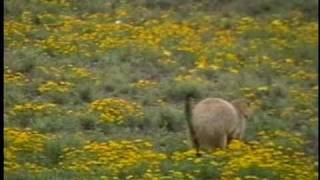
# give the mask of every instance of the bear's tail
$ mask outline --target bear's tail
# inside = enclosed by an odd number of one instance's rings
[[[193,145],[196,150],[196,155],[199,156],[200,156],[199,149],[200,148],[199,141],[198,141],[194,127],[192,123],[192,117],[191,104],[191,100],[192,96],[189,94],[187,94],[185,98],[185,114],[188,126],[190,133],[191,138]]]

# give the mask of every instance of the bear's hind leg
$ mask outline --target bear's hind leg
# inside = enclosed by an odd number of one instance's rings
[[[222,150],[226,148],[228,139],[226,135],[224,134],[220,134],[216,136],[212,142],[213,147],[212,145],[213,150],[217,148],[223,149]]]
[[[227,145],[227,136],[226,135],[222,135],[221,137],[220,135],[219,142],[219,146],[221,149],[225,149]]]

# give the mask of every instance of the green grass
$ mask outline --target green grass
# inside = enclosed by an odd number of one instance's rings
[[[5,85],[4,89],[5,127],[10,129],[4,138],[17,138],[5,144],[5,149],[11,153],[5,155],[5,162],[16,163],[20,165],[29,162],[49,168],[38,173],[23,167],[5,173],[6,179],[98,179],[102,176],[117,176],[113,173],[97,167],[93,173],[69,171],[58,166],[63,162],[64,149],[74,147],[80,150],[86,143],[142,139],[153,143],[153,152],[163,152],[170,158],[160,162],[161,173],[151,172],[153,176],[167,176],[172,179],[188,179],[181,174],[189,174],[197,179],[215,179],[221,176],[228,178],[243,177],[253,175],[259,178],[269,178],[274,179],[285,177],[286,173],[253,165],[246,168],[242,167],[232,176],[225,175],[229,163],[240,158],[237,154],[233,157],[223,158],[207,155],[197,163],[187,153],[180,162],[171,159],[175,153],[186,153],[191,149],[184,112],[184,101],[187,94],[193,94],[193,105],[203,99],[209,97],[219,97],[230,101],[240,97],[247,97],[260,106],[252,118],[248,119],[245,141],[257,141],[262,144],[274,143],[278,146],[290,148],[295,152],[305,152],[304,157],[317,158],[309,162],[301,160],[304,167],[318,162],[317,127],[318,126],[316,93],[318,92],[317,71],[318,25],[316,16],[318,1],[304,1],[300,0],[286,1],[267,0],[263,1],[235,0],[212,1],[204,0],[171,1],[167,0],[145,1],[141,0],[121,1],[83,0],[79,1],[67,0],[70,4],[51,4],[41,0],[21,1],[15,0],[5,0]],[[140,105],[143,116],[125,117],[122,124],[101,122],[101,114],[91,111],[93,101],[107,98],[121,99]],[[21,128],[21,132],[27,132],[31,129],[46,137],[52,137],[43,142],[43,150],[39,152],[28,152],[34,145],[32,140],[20,133],[11,133],[12,128]],[[138,179],[148,175],[149,163],[142,163],[117,173],[118,178],[123,179],[130,175]],[[41,107],[30,107],[25,110],[13,110],[28,103],[35,104],[55,103],[58,109],[51,112],[42,112]],[[62,92],[63,87],[52,87],[46,92],[41,92],[40,87],[51,81],[55,83],[67,82],[71,84],[70,89]],[[136,86],[141,80],[148,80],[155,85],[143,88]],[[265,139],[260,137],[260,132],[274,133],[279,131],[284,132]],[[284,150],[280,152],[290,156],[295,153]],[[203,61],[213,68],[197,65]],[[87,152],[84,151],[80,158],[87,158]],[[25,147],[18,143],[23,142],[31,147]],[[302,157],[291,156],[295,160]],[[72,52],[69,46],[77,49]],[[293,169],[299,166],[293,163]],[[124,116],[129,112],[119,113]],[[25,30],[30,26],[32,30]],[[298,143],[301,137],[302,143]]]

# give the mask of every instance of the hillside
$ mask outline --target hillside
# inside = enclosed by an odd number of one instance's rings
[[[143,0],[124,1],[80,0],[5,0],[4,37],[5,41],[4,74],[4,161],[5,179],[206,179],[317,179],[318,175],[318,107],[317,94],[318,36],[317,1],[280,1],[270,0],[255,2],[244,0],[225,0],[219,1],[197,0],[176,1],[160,0],[153,1]],[[196,157],[190,145],[184,111],[184,99],[187,92],[194,95],[193,104],[207,97],[219,97],[230,101],[237,98],[247,98],[256,106],[255,114],[247,120],[247,128],[244,141],[233,141],[226,150],[207,152],[201,157]]]

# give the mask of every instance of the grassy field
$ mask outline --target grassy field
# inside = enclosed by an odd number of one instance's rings
[[[100,179],[169,179],[219,179],[223,180],[258,179],[285,179],[312,180],[318,177],[318,120],[317,97],[318,91],[317,74],[318,36],[317,1],[286,1],[267,0],[263,1],[235,0],[189,0],[181,1],[157,0],[153,1],[141,0],[123,1],[87,0],[5,0],[4,36],[5,40],[4,99],[4,161],[5,179],[11,180]],[[241,97],[249,98],[258,108],[253,117],[249,119],[244,142],[233,141],[226,150],[207,152],[201,157],[196,158],[190,144],[184,113],[184,97],[187,93],[194,93],[196,103],[205,97],[219,97],[229,100]]]

